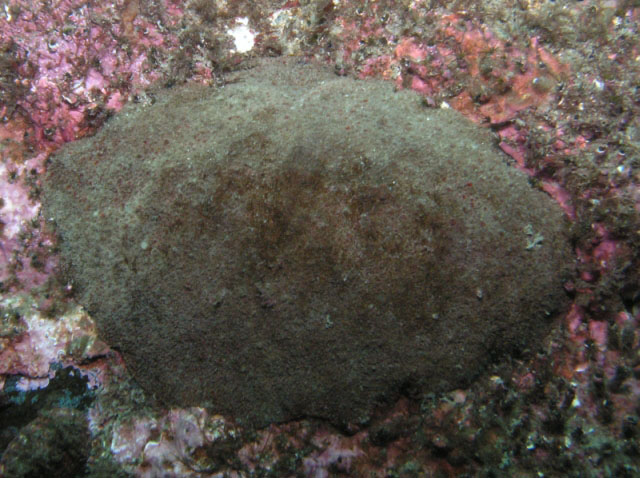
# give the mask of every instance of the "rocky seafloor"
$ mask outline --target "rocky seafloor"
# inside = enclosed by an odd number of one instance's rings
[[[2,321],[0,328],[0,475],[10,477],[44,476],[79,477],[126,476],[154,477],[271,476],[441,477],[458,476],[638,476],[640,464],[639,433],[640,360],[638,254],[640,242],[640,146],[640,58],[638,28],[640,5],[634,1],[490,1],[486,2],[374,1],[258,2],[202,1],[32,2],[2,1],[0,13],[0,298]],[[73,286],[59,268],[59,244],[39,206],[48,158],[64,144],[92,134],[127,104],[152,105],[165,89],[195,82],[222,91],[238,71],[248,70],[262,57],[289,57],[324,65],[342,77],[384,79],[399,89],[415,90],[426,108],[453,108],[489,132],[514,166],[528,175],[531,187],[544,191],[560,205],[571,224],[571,244],[576,257],[576,275],[562,286],[573,305],[556,323],[541,346],[492,360],[491,369],[467,388],[415,398],[410,392],[357,426],[337,428],[321,419],[304,418],[251,430],[207,407],[161,408],[134,383],[120,354],[97,336],[95,321],[76,303]]]

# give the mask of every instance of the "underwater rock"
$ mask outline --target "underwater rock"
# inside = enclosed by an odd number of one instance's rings
[[[4,452],[0,461],[0,477],[20,478],[43,477],[54,478],[63,478],[84,476],[85,466],[89,457],[91,440],[85,414],[76,410],[64,408],[58,408],[44,411],[40,415],[27,425],[23,427]]]
[[[391,402],[402,393],[413,396],[465,386],[494,360],[538,345],[567,300],[561,287],[572,260],[563,213],[547,195],[530,187],[527,177],[507,164],[507,157],[495,148],[491,134],[451,110],[426,109],[412,92],[395,92],[389,83],[341,78],[315,66],[274,59],[233,75],[222,89],[188,86],[162,93],[152,106],[131,106],[112,119],[94,136],[67,145],[51,158],[45,181],[44,212],[57,228],[62,258],[78,299],[96,320],[102,337],[122,354],[141,387],[167,405],[206,405],[256,427],[304,416],[325,418],[338,425],[366,421],[377,406]]]

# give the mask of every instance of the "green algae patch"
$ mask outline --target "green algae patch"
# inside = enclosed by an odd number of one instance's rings
[[[500,356],[534,347],[543,339],[555,315],[567,307],[562,285],[572,260],[562,211],[547,195],[530,187],[525,176],[509,166],[490,135],[453,111],[425,109],[412,92],[394,92],[389,83],[341,78],[315,66],[277,60],[234,75],[223,89],[189,86],[163,93],[152,106],[131,106],[108,122],[94,137],[69,144],[51,158],[45,181],[44,212],[56,225],[64,267],[80,302],[96,320],[102,337],[121,353],[139,384],[166,405],[205,405],[257,427],[300,417],[321,417],[339,425],[365,421],[377,407],[391,402],[403,393],[414,397],[464,386]]]

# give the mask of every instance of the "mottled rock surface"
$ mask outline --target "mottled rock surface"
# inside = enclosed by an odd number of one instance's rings
[[[525,176],[508,165],[489,134],[453,111],[427,109],[413,92],[395,92],[389,83],[341,78],[316,67],[278,59],[234,75],[223,89],[190,86],[164,92],[152,106],[133,106],[112,119],[93,137],[69,144],[52,158],[45,181],[45,217],[54,219],[61,241],[61,253],[78,299],[97,320],[102,336],[122,354],[140,385],[167,405],[206,405],[256,426],[303,416],[323,417],[337,424],[362,421],[377,407],[404,393],[414,396],[464,386],[501,355],[536,346],[566,303],[562,283],[572,260],[561,210],[547,195],[530,187]]]
[[[85,414],[75,410],[63,408],[58,408],[44,412],[30,423],[22,428],[18,434],[5,450],[0,461],[0,476],[8,478],[69,478],[85,476],[85,466],[87,462],[90,450],[90,437]]]

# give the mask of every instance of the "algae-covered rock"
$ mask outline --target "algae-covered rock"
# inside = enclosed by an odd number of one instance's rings
[[[412,92],[395,92],[389,83],[341,78],[316,67],[277,60],[234,75],[222,89],[189,86],[163,93],[152,106],[133,106],[115,117],[93,137],[69,144],[52,158],[46,178],[44,200],[46,218],[54,219],[61,241],[61,253],[79,300],[97,320],[102,337],[122,354],[140,385],[167,405],[206,405],[257,426],[303,416],[322,417],[338,424],[363,420],[379,405],[407,392],[413,396],[465,386],[495,358],[536,345],[544,337],[553,316],[566,305],[562,284],[571,257],[561,210],[547,195],[531,188],[525,176],[508,165],[489,134],[453,111],[426,109]]]
[[[23,427],[4,452],[0,461],[0,476],[10,478],[33,478],[37,477],[60,478],[71,478],[83,476],[90,449],[90,437],[85,414],[73,409],[58,408],[50,410],[44,412],[30,423]]]

